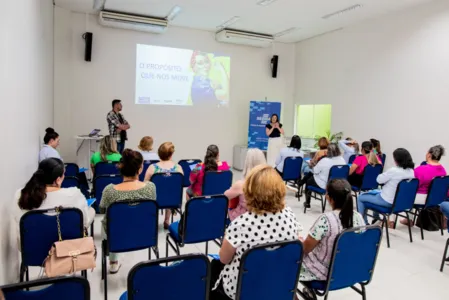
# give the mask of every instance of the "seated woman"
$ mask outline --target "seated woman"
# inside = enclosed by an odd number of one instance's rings
[[[313,169],[311,173],[306,174],[300,182],[300,185],[306,184],[306,201],[303,205],[307,208],[310,208],[311,194],[307,187],[317,187],[325,190],[328,181],[330,169],[334,166],[339,165],[346,165],[345,161],[341,154],[340,150],[337,144],[331,143],[328,147],[326,157],[323,157]]]
[[[117,150],[117,144],[114,138],[113,138],[109,135],[107,135],[102,138],[100,142],[100,151],[95,152],[92,156],[91,159],[91,167],[93,174],[95,170],[95,165],[99,163],[100,162],[107,162],[111,161],[114,162],[119,162],[122,156],[121,155]]]
[[[275,167],[278,172],[282,176],[284,166],[284,162],[287,157],[304,157],[304,153],[300,150],[301,148],[301,139],[298,135],[294,135],[291,140],[290,146],[282,149],[281,150],[277,158],[276,157]]]
[[[203,163],[200,163],[195,166],[190,175],[190,181],[191,185],[187,190],[187,200],[193,197],[201,196],[202,194],[203,185],[205,172],[212,171],[227,171],[230,169],[228,164],[224,161],[220,161],[219,156],[219,148],[215,145],[210,145],[207,149],[204,161]]]
[[[141,139],[138,147],[139,151],[142,155],[144,161],[149,161],[160,160],[159,156],[156,153],[152,152],[153,148],[153,138],[149,136],[146,136]]]
[[[161,144],[158,150],[158,155],[161,161],[155,164],[150,165],[147,170],[145,176],[145,181],[150,181],[153,174],[160,173],[171,173],[178,172],[184,174],[181,166],[176,163],[172,161],[172,157],[175,151],[174,145],[170,142],[166,142]],[[168,229],[169,225],[169,221],[171,214],[170,209],[165,209],[164,229]]]
[[[343,150],[344,151],[343,156],[347,164],[349,161],[351,156],[355,154],[356,155],[358,155],[360,150],[359,148],[359,144],[354,140],[349,137],[345,139],[347,140],[340,140],[338,143],[339,145]]]
[[[225,237],[219,253],[220,261],[216,260],[212,260],[211,283],[216,283],[211,293],[210,300],[225,299],[235,299],[236,293],[240,262],[244,252],[249,249],[258,245],[263,244],[288,240],[297,240],[302,227],[298,222],[291,208],[287,207],[285,203],[285,197],[286,191],[285,184],[277,173],[271,166],[265,165],[259,165],[252,170],[246,178],[243,189],[248,211],[233,221],[226,230]]]
[[[235,182],[232,187],[225,192],[225,196],[229,199],[231,209],[228,214],[231,221],[232,221],[241,215],[247,212],[247,208],[243,190],[245,179]],[[260,149],[254,148],[248,150],[245,161],[243,172],[243,177],[245,178],[253,168],[259,165],[266,164],[266,160],[264,154]],[[233,201],[234,198],[236,203],[230,203],[235,201]]]
[[[365,223],[368,223],[366,214],[365,213],[365,203],[371,203],[380,206],[391,208],[393,204],[398,184],[403,180],[414,178],[414,163],[410,154],[406,149],[398,148],[393,152],[393,156],[396,166],[391,168],[387,171],[377,177],[377,183],[384,185],[379,193],[370,192],[359,195],[357,200],[359,213],[364,216]],[[389,222],[389,227],[392,227],[394,222]],[[378,219],[378,214],[374,214],[375,219]]]
[[[108,207],[115,202],[127,200],[143,200],[156,201],[156,186],[151,182],[143,182],[139,181],[139,176],[143,169],[143,157],[139,152],[128,149],[125,149],[121,160],[118,167],[123,178],[123,182],[116,185],[111,184],[105,187],[103,191],[100,208],[107,210]],[[109,269],[111,274],[117,273],[120,267],[118,260],[118,255],[114,253],[109,253]],[[102,232],[103,238],[106,238],[106,226],[107,222],[106,213],[102,221]]]
[[[364,170],[367,165],[371,165],[373,166],[377,164],[382,164],[380,157],[376,156],[373,151],[373,146],[370,141],[366,141],[362,143],[362,155],[360,155],[355,159],[350,168],[348,181],[352,186],[361,187],[363,179]]]
[[[329,140],[325,137],[321,137],[318,141],[317,145],[318,145],[319,149],[315,154],[312,159],[303,163],[302,173],[305,174],[310,173],[312,169],[321,159],[327,155],[327,148],[329,144]]]
[[[44,145],[41,149],[39,153],[39,162],[43,161],[44,159],[51,158],[56,158],[62,160],[62,159],[59,153],[56,149],[59,145],[59,135],[58,133],[54,131],[54,129],[50,127],[46,129],[46,133],[43,140],[44,140]]]
[[[351,186],[345,179],[335,179],[328,182],[326,198],[332,208],[332,212],[323,213],[315,222],[305,240],[299,238],[303,242],[304,256],[300,274],[300,281],[312,281],[317,280],[322,281],[326,280],[329,270],[329,265],[332,258],[332,253],[336,237],[344,230],[351,228],[365,225],[362,216],[357,212],[353,210],[353,198],[351,194]]]
[[[15,219],[19,225],[21,216],[28,211],[40,209],[53,209],[60,206],[64,208],[79,208],[83,214],[84,227],[88,227],[93,222],[95,215],[94,209],[88,206],[86,199],[79,189],[75,187],[69,188],[60,188],[64,179],[64,164],[60,159],[54,158],[47,158],[40,162],[37,170],[32,176],[23,189],[17,192],[15,197],[18,202],[18,206],[14,206],[15,210]],[[16,210],[19,207],[20,211]]]

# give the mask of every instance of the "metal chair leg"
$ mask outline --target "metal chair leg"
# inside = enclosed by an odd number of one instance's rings
[[[90,227],[91,231],[91,237],[94,237],[94,224],[95,220],[93,220],[91,224],[91,229]]]
[[[208,242],[206,242],[206,250],[205,254],[208,255]]]
[[[386,231],[387,241],[387,247],[390,248],[389,232],[389,228],[388,219],[386,216],[387,215],[383,215],[382,214],[383,218],[382,226],[384,226]]]
[[[148,251],[148,255],[150,261],[151,259],[151,250],[153,249],[149,248]]]
[[[413,241],[411,229],[411,220],[409,216],[409,213],[407,212],[405,212],[407,217],[408,224],[408,228],[410,240],[411,243],[413,243]]]
[[[440,268],[440,272],[443,272],[445,261],[448,258],[446,258],[449,246],[449,239],[448,237],[443,255],[443,256]]]
[[[21,263],[20,268],[20,282],[23,282],[24,281],[25,269],[25,265],[24,267],[23,263]]]
[[[445,217],[440,217],[439,219],[438,217],[439,228],[440,226],[441,235],[444,236],[443,227],[443,219],[441,219]]]
[[[29,279],[29,269],[27,266],[26,271],[25,275],[26,273],[26,280],[28,283]]]
[[[361,284],[362,296],[362,300],[366,300],[366,292],[365,285]]]

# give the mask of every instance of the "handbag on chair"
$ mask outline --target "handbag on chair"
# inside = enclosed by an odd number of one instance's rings
[[[58,230],[59,241],[54,243],[51,248],[47,257],[44,262],[45,273],[49,277],[53,277],[70,274],[80,271],[91,269],[93,270],[96,266],[96,248],[92,237],[87,237],[85,232],[83,238],[62,241],[60,221],[59,217],[60,209],[56,207],[56,215]]]

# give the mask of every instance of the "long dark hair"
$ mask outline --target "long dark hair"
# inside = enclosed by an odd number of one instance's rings
[[[376,139],[372,138],[370,140],[373,145],[373,146],[377,153],[375,154],[379,155],[382,155],[381,146],[380,141]]]
[[[394,160],[395,161],[397,166],[404,169],[412,169],[414,168],[414,164],[413,160],[409,151],[403,148],[398,148],[393,152],[393,156]]]
[[[50,127],[46,129],[46,133],[43,140],[44,140],[44,143],[47,144],[52,140],[58,139],[59,135],[53,128]]]
[[[369,141],[364,141],[362,144],[362,149],[364,153],[362,154],[367,155],[368,155],[367,159],[369,164],[373,166],[377,164],[380,164],[380,162],[373,150],[373,144]]]
[[[217,171],[218,167],[217,163],[217,159],[219,154],[219,150],[217,146],[215,145],[209,145],[207,149],[204,161],[205,169],[205,171]]]
[[[342,225],[344,229],[353,228],[353,198],[351,194],[351,186],[347,180],[341,179],[334,179],[330,180],[327,186],[327,193],[329,197],[333,200],[334,204],[334,209],[340,209],[339,217]]]
[[[56,158],[47,158],[39,163],[38,169],[32,176],[25,186],[21,191],[21,195],[19,199],[19,206],[21,209],[28,210],[36,209],[40,207],[47,196],[46,191],[46,186],[54,183],[56,179],[63,176],[64,172],[64,164],[60,159]]]
[[[291,140],[290,145],[290,146],[288,147],[293,148],[299,151],[301,149],[302,143],[301,139],[298,135],[294,135]]]

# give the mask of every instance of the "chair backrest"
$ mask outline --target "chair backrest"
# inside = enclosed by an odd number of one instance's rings
[[[157,195],[157,201],[159,208],[180,208],[182,204],[183,194],[183,182],[184,178],[182,173],[177,172],[172,173],[158,173],[154,174],[151,178],[151,182],[155,183]]]
[[[67,177],[71,176],[76,177],[78,175],[79,171],[79,166],[75,163],[65,163],[65,177]]]
[[[449,176],[438,176],[440,177],[435,177],[432,181],[429,187],[429,188],[426,201],[426,207],[433,207],[437,206],[447,199],[447,196],[449,188]]]
[[[420,165],[422,165],[420,166],[427,165],[427,163],[428,162],[424,161],[423,162],[422,161]]]
[[[95,177],[104,175],[119,174],[120,174],[118,167],[117,168],[118,162],[109,161],[107,162],[100,162],[95,165]]]
[[[205,172],[203,186],[203,196],[217,195],[221,195],[222,194],[231,187],[233,175],[232,171],[228,170],[229,171],[209,171]]]
[[[96,203],[98,206],[101,202],[102,194],[105,187],[110,184],[118,184],[123,182],[123,180],[122,176],[118,175],[102,175],[100,176],[96,176],[94,179],[93,184],[93,188],[95,193]]]
[[[79,181],[77,177],[69,176],[65,176],[61,186],[62,188],[66,188],[75,187],[79,188]]]
[[[200,159],[182,159],[184,160],[180,160],[178,163],[181,167],[183,171],[184,177],[183,186],[186,187],[190,186],[190,175],[192,168],[193,167],[202,162]]]
[[[348,179],[349,173],[349,166],[347,165],[334,165],[336,166],[332,166],[329,173],[329,177],[328,181],[332,180],[333,179]]]
[[[146,249],[158,245],[158,206],[156,201],[149,200],[131,200],[115,202],[107,208],[107,223],[106,227],[108,247],[109,251],[118,253]]]
[[[31,281],[0,287],[4,294],[6,300],[39,300],[43,299],[48,300],[57,300],[61,299],[68,300],[90,300],[90,286],[88,280],[84,278],[71,276],[67,277],[63,277],[49,278]]]
[[[301,157],[288,157],[284,159],[283,173],[282,178],[284,181],[299,180],[301,177],[301,170],[303,162],[303,158]]]
[[[58,235],[58,230],[55,209],[47,209],[45,210],[35,210],[25,213],[20,220],[20,236],[22,263],[26,266],[41,266],[53,244],[59,240]],[[81,238],[84,232],[83,216],[81,210],[74,208],[62,208],[60,212],[61,235],[63,240]]]
[[[410,179],[405,179],[401,181],[398,185],[396,192],[392,210],[393,213],[397,213],[402,212],[406,210],[410,210],[413,208],[417,191],[419,186],[419,180],[415,178]]]
[[[145,178],[145,175],[147,171],[149,166],[152,164],[158,163],[160,161],[158,160],[147,160],[143,162],[143,170],[141,174],[139,176],[139,180],[143,182]]]
[[[174,257],[166,258],[140,263],[133,267],[129,273],[128,278],[128,300],[137,300],[158,299],[171,300],[186,299],[205,300],[209,299],[210,269],[210,263],[207,257],[201,254],[190,254]]]
[[[358,156],[360,156],[358,154],[354,154],[352,155],[351,155],[349,159],[348,164],[352,164],[357,157]]]
[[[339,234],[334,242],[333,252],[329,268],[326,291],[331,291],[353,286],[358,283],[368,283],[371,281],[375,268],[378,252],[381,244],[382,234],[382,229],[377,226],[367,226],[348,229]]]
[[[295,294],[302,262],[303,252],[303,244],[298,240],[294,241],[286,241],[261,245],[246,250],[240,263],[236,294],[236,299],[244,300],[269,299],[294,299]]]
[[[379,185],[377,181],[377,177],[382,173],[383,166],[379,164],[377,164],[373,166],[368,164],[365,168],[364,170],[361,188],[362,191],[370,190],[378,188]]]
[[[381,161],[382,161],[382,165],[385,166],[386,156],[386,154],[384,153],[380,155]]]
[[[186,204],[185,211],[181,220],[183,226],[183,230],[181,230],[181,235],[184,243],[195,243],[208,241],[223,237],[227,218],[228,204],[228,199],[223,195],[216,195],[212,196],[203,196],[190,199]]]

